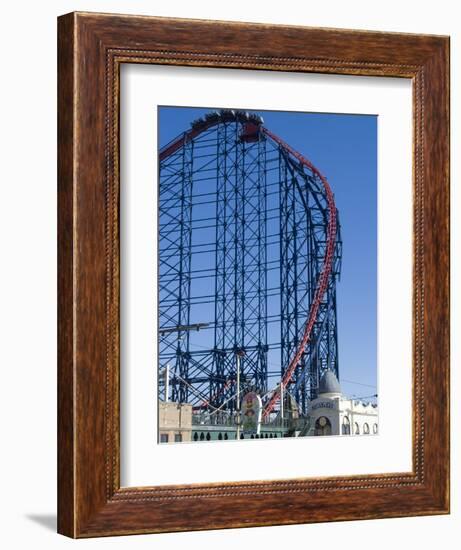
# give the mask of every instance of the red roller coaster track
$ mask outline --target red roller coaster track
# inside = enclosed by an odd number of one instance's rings
[[[281,390],[289,385],[292,380],[295,371],[299,364],[307,345],[310,340],[314,324],[318,315],[320,304],[327,289],[332,268],[336,241],[337,223],[336,208],[332,191],[325,176],[306,158],[269,130],[263,126],[258,126],[259,130],[285,151],[319,178],[324,186],[329,216],[327,231],[325,259],[320,274],[301,341],[280,382],[265,406],[263,415],[265,419],[273,410],[280,398]],[[159,154],[159,160],[162,161],[183,147],[184,144],[221,122],[236,121],[246,122],[240,114],[230,115],[226,113],[225,120],[218,114],[214,115],[187,131],[163,148]],[[249,122],[249,126],[252,137],[255,127],[254,122]]]

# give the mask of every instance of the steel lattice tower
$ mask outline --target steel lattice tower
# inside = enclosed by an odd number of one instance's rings
[[[336,306],[336,282],[340,274],[341,248],[339,224],[331,190],[322,175],[305,159],[263,126],[260,118],[243,112],[221,111],[196,121],[191,128],[160,150],[159,161],[159,368],[170,367],[170,400],[192,403],[196,409],[232,411],[235,407],[235,390],[238,356],[240,363],[241,390],[254,389],[264,396],[272,411],[277,395],[268,393],[280,379],[305,414],[309,400],[316,396],[320,376],[327,368],[338,374]],[[274,381],[272,366],[277,363]]]

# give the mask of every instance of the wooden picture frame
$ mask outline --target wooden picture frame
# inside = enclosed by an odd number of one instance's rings
[[[58,173],[58,318],[58,532],[71,537],[90,537],[114,535],[439,514],[449,513],[449,37],[192,20],[85,13],[72,13],[58,18],[58,138],[59,150]],[[136,63],[307,72],[334,74],[403,77],[412,79],[414,116],[413,172],[414,176],[413,343],[413,466],[412,472],[325,478],[146,487],[120,487],[119,348],[119,72],[122,63]]]

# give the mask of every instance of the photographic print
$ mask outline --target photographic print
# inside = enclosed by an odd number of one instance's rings
[[[362,436],[378,434],[377,343],[377,117],[373,115],[240,110],[229,108],[201,108],[162,106],[158,108],[159,175],[158,188],[158,360],[158,443],[166,443],[272,439],[315,436]]]

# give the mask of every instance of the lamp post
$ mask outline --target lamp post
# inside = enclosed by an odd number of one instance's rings
[[[283,429],[284,406],[284,386],[283,381],[281,381],[280,388],[280,407],[281,425]]]
[[[170,366],[168,362],[165,368],[165,402],[168,402],[169,398],[169,372]]]
[[[241,410],[240,403],[240,365],[241,359],[245,354],[244,350],[238,349],[236,351],[236,385],[237,383],[236,400],[237,423],[236,436],[237,440],[241,439],[240,438],[241,430],[240,426],[241,422],[240,414]]]

